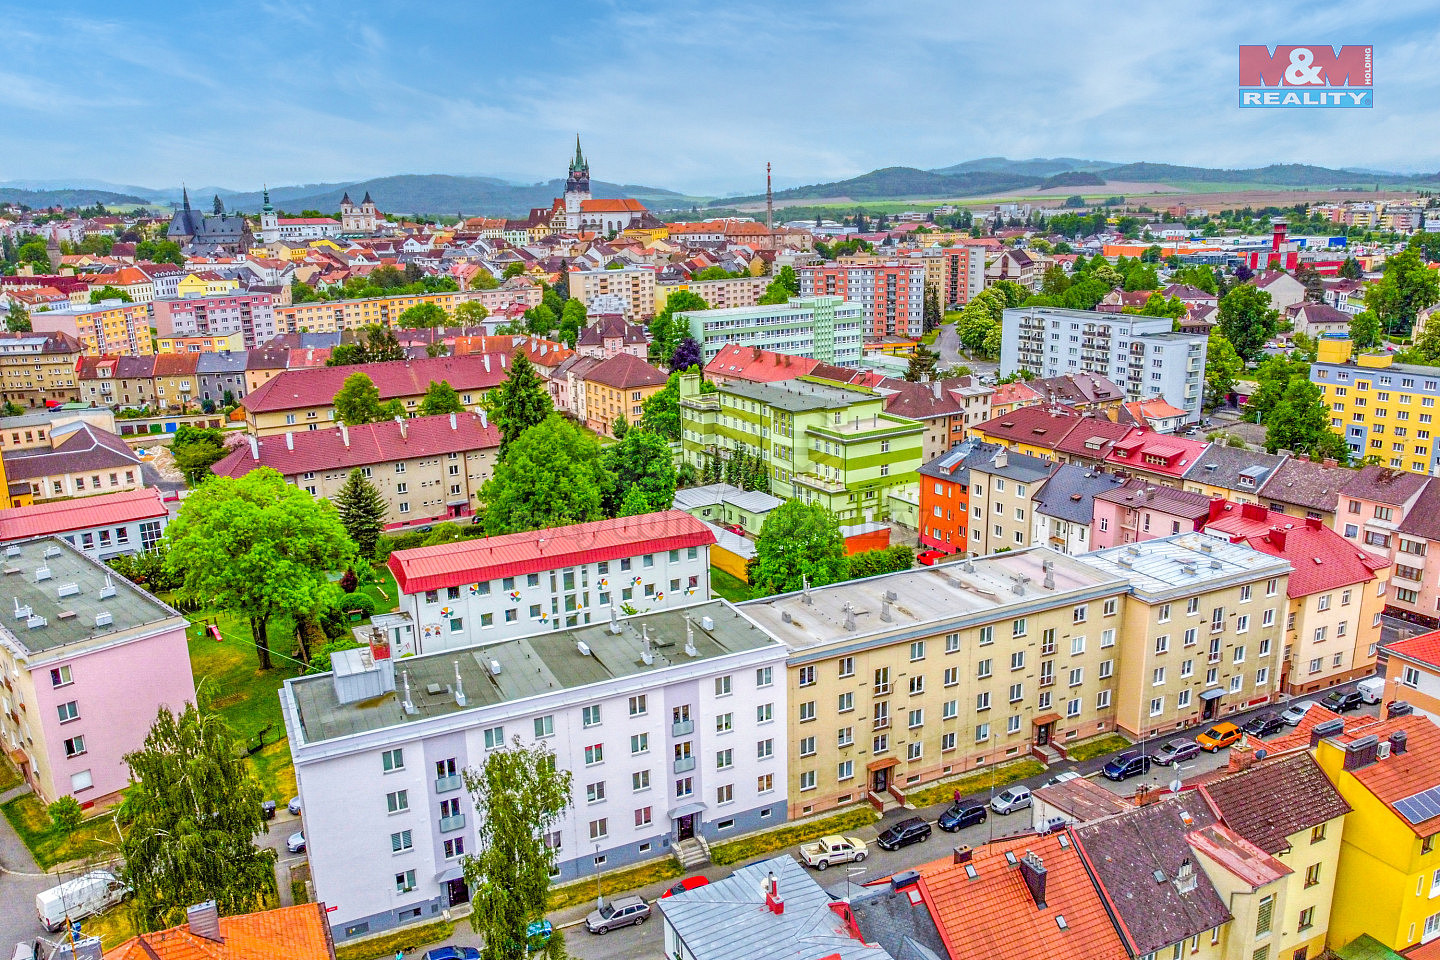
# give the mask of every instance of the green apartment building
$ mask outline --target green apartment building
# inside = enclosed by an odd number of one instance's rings
[[[890,490],[917,483],[922,456],[923,424],[884,412],[882,396],[865,388],[845,387],[807,378],[767,383],[739,382],[721,386],[714,392],[701,393],[699,374],[686,374],[680,380],[680,406],[683,459],[700,469],[707,455],[737,450],[766,458],[770,468],[770,492],[777,497],[822,503],[844,523],[887,519]]]
[[[854,367],[860,365],[863,349],[863,305],[835,296],[792,297],[787,303],[683,312],[675,315],[688,325],[690,336],[701,346],[705,363],[713,359],[724,345],[733,344],[801,357],[841,366]]]

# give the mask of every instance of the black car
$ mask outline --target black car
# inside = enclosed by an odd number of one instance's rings
[[[1284,723],[1277,714],[1267,712],[1256,715],[1243,724],[1242,728],[1246,734],[1258,737],[1265,737],[1283,729]]]
[[[881,832],[877,840],[878,845],[887,850],[895,850],[910,844],[924,841],[930,837],[932,830],[929,822],[917,817],[912,817],[901,821]]]
[[[1153,759],[1148,755],[1138,752],[1131,751],[1120,754],[1105,764],[1102,771],[1105,776],[1113,781],[1122,781],[1131,777],[1144,774],[1148,771]]]
[[[954,832],[965,827],[985,822],[988,816],[987,807],[983,804],[976,804],[966,805],[958,802],[953,804],[940,815],[937,821],[937,826],[947,832]]]
[[[1363,704],[1362,695],[1357,691],[1345,692],[1333,691],[1320,701],[1323,707],[1337,713],[1348,712],[1360,708]]]

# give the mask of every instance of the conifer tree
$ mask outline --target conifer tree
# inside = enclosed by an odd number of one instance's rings
[[[359,467],[350,472],[345,483],[334,498],[340,521],[350,538],[355,544],[362,558],[368,559],[374,556],[380,535],[384,525],[387,506],[379,491],[364,475]]]

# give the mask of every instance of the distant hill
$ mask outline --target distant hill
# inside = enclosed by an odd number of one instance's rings
[[[10,203],[21,204],[34,209],[40,209],[58,205],[66,207],[81,207],[101,203],[111,206],[153,205],[152,201],[140,196],[103,190],[79,188],[33,190],[0,186],[0,204]]]
[[[1043,178],[1063,173],[1082,171],[1099,171],[1120,165],[1112,162],[1069,158],[1036,158],[1025,160],[1013,160],[1002,157],[990,157],[967,161],[947,167],[934,169],[929,172],[945,175],[953,175],[971,172],[987,172],[1008,173]]]
[[[1411,175],[1355,171],[1302,164],[1276,164],[1258,168],[1222,169],[1141,162],[1112,167],[1104,171],[1106,181],[1158,182],[1256,183],[1284,187],[1326,187],[1361,184],[1368,185],[1374,184],[1411,186],[1436,181],[1438,174]]]
[[[1105,177],[1091,171],[1066,171],[1046,178],[1038,185],[1042,189],[1065,187],[1101,186],[1106,183]]]
[[[975,195],[1030,186],[1039,181],[1037,177],[996,172],[976,171],[952,175],[946,175],[910,167],[887,167],[848,180],[797,187],[774,192],[776,200],[846,197],[854,199],[894,199]],[[709,206],[727,206],[737,203],[764,201],[764,195],[713,200]]]

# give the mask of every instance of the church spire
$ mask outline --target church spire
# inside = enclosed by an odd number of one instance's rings
[[[188,189],[182,182],[182,187],[183,209],[188,212],[191,208],[188,196]]]
[[[275,212],[268,193],[268,185],[265,185],[263,189],[263,203],[262,212],[267,214]]]
[[[581,148],[579,135],[577,132],[575,156],[570,166],[570,172],[575,173],[588,172],[588,165],[585,160]]]

